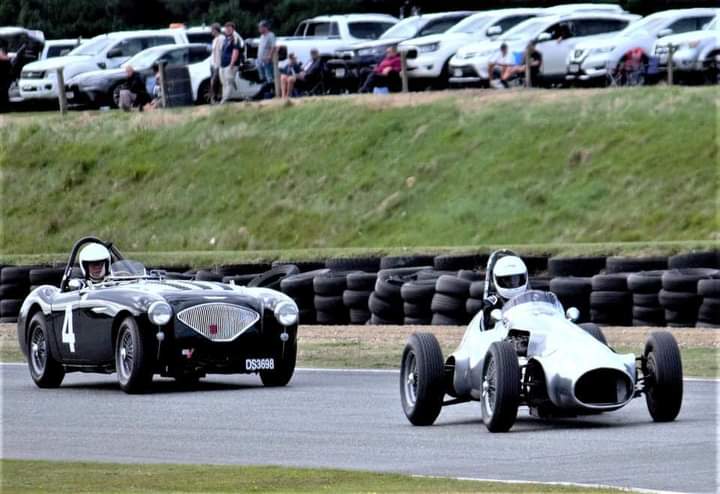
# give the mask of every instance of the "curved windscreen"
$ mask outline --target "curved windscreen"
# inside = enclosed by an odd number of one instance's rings
[[[513,309],[524,309],[550,314],[565,314],[562,305],[558,299],[553,293],[536,290],[529,290],[522,294],[515,297],[507,302],[503,308],[503,314]]]
[[[424,24],[424,20],[421,18],[416,16],[402,20],[386,31],[380,36],[380,39],[407,38],[415,37],[416,34]]]
[[[129,260],[122,260],[111,263],[110,271],[111,277],[133,277],[146,276],[146,271],[144,265],[140,262]]]
[[[69,55],[80,55],[93,56],[98,54],[104,50],[106,46],[110,45],[111,39],[107,38],[99,38],[97,39],[91,40],[79,46],[69,53]]]
[[[446,32],[451,33],[460,33],[473,34],[482,30],[488,23],[494,19],[492,16],[470,16],[455,25]]]

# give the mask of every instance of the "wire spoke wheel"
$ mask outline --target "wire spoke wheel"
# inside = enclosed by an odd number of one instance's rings
[[[409,405],[414,407],[417,400],[417,391],[418,387],[417,376],[417,361],[414,352],[409,352],[405,362],[403,371],[405,387],[405,393],[408,404]]]
[[[487,365],[487,369],[483,381],[483,387],[482,392],[485,411],[488,415],[493,415],[495,407],[497,380],[497,372],[495,360],[491,358]]]
[[[119,350],[120,364],[120,369],[123,379],[128,380],[132,374],[134,355],[134,347],[132,335],[129,331],[125,331],[122,337]]]
[[[118,379],[121,389],[128,393],[142,393],[148,388],[152,381],[154,370],[153,350],[152,341],[140,329],[133,317],[128,317],[120,323],[115,348],[115,362]]]
[[[64,378],[65,372],[63,366],[54,357],[51,348],[49,344],[47,326],[45,316],[39,312],[34,315],[31,320],[28,329],[29,337],[28,342],[28,364],[31,376],[36,385],[41,388],[55,388],[59,386]]]
[[[47,361],[47,344],[44,333],[39,325],[35,324],[32,329],[32,334],[30,344],[30,358],[33,369],[39,376],[44,373]]]

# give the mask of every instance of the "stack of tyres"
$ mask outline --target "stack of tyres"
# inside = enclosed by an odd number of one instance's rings
[[[466,254],[464,255],[439,255],[434,258],[433,263],[434,269],[437,271],[448,271],[471,270],[481,266],[484,266],[487,261],[488,255],[470,254]]]
[[[529,288],[534,290],[545,291],[550,291],[550,283],[552,278],[548,276],[531,276],[529,280]]]
[[[706,252],[693,252],[675,255],[669,258],[668,263],[668,268],[673,269],[704,268],[720,269],[720,251],[710,251]]]
[[[344,293],[347,288],[347,277],[349,273],[345,271],[329,271],[325,273],[315,276],[313,281],[314,293],[314,305],[316,312],[317,323],[325,325],[337,325],[348,324],[350,321],[349,310],[344,301]]]
[[[298,307],[300,324],[316,324],[316,314],[314,302],[315,293],[313,281],[315,277],[327,273],[328,268],[304,273],[295,274],[282,279],[280,283],[280,290],[294,300]]]
[[[698,293],[701,298],[702,302],[699,309],[698,316],[697,327],[720,328],[720,278],[714,278],[712,279],[706,279],[698,281]]]
[[[550,291],[556,295],[565,309],[572,307],[577,308],[580,313],[580,317],[577,322],[589,322],[591,317],[590,308],[590,297],[592,290],[592,281],[590,277],[580,277],[562,276],[551,279],[549,286]]]
[[[343,301],[349,312],[349,319],[352,324],[364,324],[368,323],[371,317],[369,306],[369,299],[374,289],[377,279],[377,273],[359,272],[355,272],[347,275],[346,282],[347,289],[343,292]]]
[[[371,324],[380,325],[403,325],[405,317],[401,290],[403,285],[408,281],[416,279],[419,272],[424,271],[431,270],[432,266],[416,266],[402,268],[384,269],[379,272],[375,286],[374,292],[370,296],[368,305],[371,313]],[[384,261],[389,258],[383,258]]]
[[[466,312],[469,318],[471,319],[479,312],[483,309],[483,304],[485,284],[485,280],[479,280],[471,283],[468,293],[469,297],[466,302]]]
[[[631,273],[628,277],[628,288],[632,292],[633,302],[633,326],[666,326],[665,312],[659,301],[659,293],[662,288],[662,276],[665,271],[659,270],[652,271],[644,271],[636,273]]]
[[[622,326],[630,326],[632,322],[632,311],[633,301],[631,292],[628,290],[627,273],[613,273],[611,274],[599,274],[592,277],[591,282],[592,291],[590,295],[590,309],[592,322],[599,324]]]
[[[22,302],[29,293],[31,284],[29,274],[32,269],[41,268],[38,266],[4,266],[0,272],[0,322],[9,323],[16,321]]]
[[[605,268],[606,262],[606,258],[602,256],[587,256],[583,257],[553,257],[548,260],[548,271],[550,276],[555,277],[590,277],[601,272]]]
[[[49,285],[59,287],[64,273],[64,268],[60,267],[48,267],[46,268],[41,268],[31,269],[29,272],[30,289],[31,291],[40,286],[45,285]]]
[[[432,299],[435,294],[436,278],[427,278],[408,281],[401,286],[401,296],[403,300],[404,325],[427,325],[431,324],[433,315],[431,308]]]
[[[435,293],[432,299],[431,308],[433,314],[432,319],[432,325],[460,325],[467,324],[470,320],[468,316],[466,305],[470,295],[469,291],[472,281],[463,278],[444,275],[437,279],[435,287]]]
[[[663,256],[628,257],[622,256],[613,256],[606,259],[606,273],[633,273],[647,271],[651,271],[666,270],[668,266],[668,258]]]
[[[711,278],[718,275],[718,270],[707,268],[687,268],[685,269],[673,269],[664,273],[662,277],[662,289],[659,293],[659,301],[665,312],[665,316],[668,326],[677,327],[691,327],[697,324],[701,299],[698,293],[698,285],[700,280]]]

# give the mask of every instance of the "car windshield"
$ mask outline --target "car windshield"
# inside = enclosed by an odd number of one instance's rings
[[[706,30],[714,31],[720,31],[720,16],[718,16],[705,27]]]
[[[381,35],[379,39],[408,38],[414,37],[424,23],[422,17],[415,16],[403,20],[396,24]]]
[[[69,55],[78,55],[93,56],[98,54],[104,50],[112,40],[108,38],[101,38],[99,39],[91,40],[81,45],[69,53]]]
[[[390,28],[395,24],[388,22],[350,22],[348,25],[348,29],[351,36],[359,39],[374,40],[379,38]]]
[[[618,34],[621,36],[626,37],[631,37],[643,32],[650,34],[653,34],[659,31],[667,22],[667,18],[646,18],[630,25]]]
[[[502,36],[498,39],[505,41],[522,40],[530,38],[533,38],[541,33],[547,28],[548,24],[547,20],[541,19],[532,19],[521,23],[509,30]]]
[[[490,16],[471,16],[464,19],[448,30],[447,33],[460,33],[473,34],[482,30],[493,18]]]
[[[151,67],[166,50],[165,48],[154,47],[140,52],[123,64],[123,66],[131,66],[137,70],[143,70]]]
[[[127,277],[139,277],[146,276],[146,270],[143,264],[137,261],[127,260],[122,260],[111,263],[110,270],[111,277],[118,277],[122,278]]]
[[[564,312],[562,305],[553,293],[536,290],[529,290],[524,293],[515,297],[507,302],[504,306],[502,311],[504,315],[509,311],[514,309],[519,310],[528,310],[534,313],[541,313],[551,315],[559,314],[563,316]]]

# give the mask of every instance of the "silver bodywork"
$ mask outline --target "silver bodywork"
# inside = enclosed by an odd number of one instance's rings
[[[454,364],[453,387],[457,397],[480,400],[482,394],[483,368],[486,355],[491,344],[498,341],[509,340],[516,344],[526,385],[528,380],[528,368],[542,369],[546,396],[553,408],[579,413],[590,413],[620,409],[635,396],[635,387],[637,379],[635,355],[617,353],[566,318],[562,307],[553,294],[531,290],[508,302],[502,310],[502,317],[491,330],[483,330],[483,316],[482,311],[471,321],[457,350],[450,356],[449,361]],[[587,399],[596,396],[601,388],[606,391],[600,399]],[[526,396],[526,403],[533,409],[535,404]]]

